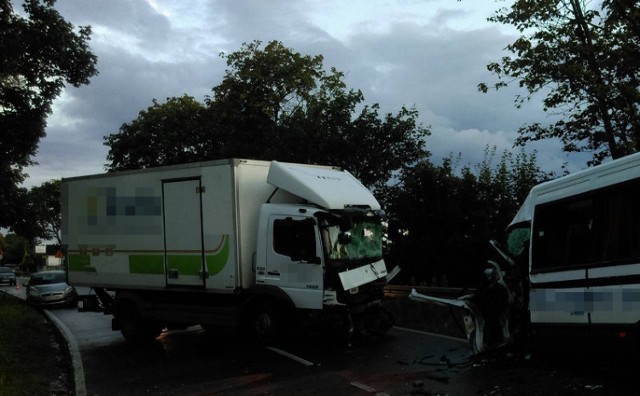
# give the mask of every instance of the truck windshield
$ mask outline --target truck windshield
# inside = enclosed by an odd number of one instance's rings
[[[350,236],[350,240],[346,241],[340,237],[341,233],[340,226],[330,226],[325,229],[329,242],[327,248],[327,252],[329,259],[340,260],[367,260],[372,261],[382,258],[382,226],[379,220],[369,219],[354,220],[352,228],[347,232]]]

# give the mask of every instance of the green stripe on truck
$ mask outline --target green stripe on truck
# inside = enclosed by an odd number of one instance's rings
[[[149,255],[128,255],[129,273],[132,274],[164,275],[164,255],[153,254]],[[199,276],[202,269],[202,255],[174,255],[167,255],[168,268],[177,270],[182,275],[194,275]],[[229,258],[230,246],[228,235],[224,235],[223,240],[215,254],[207,255],[205,258],[207,270],[210,276],[214,276],[223,270]],[[68,258],[69,271],[76,272],[96,272],[96,268],[91,266],[91,255],[72,254]]]
[[[228,260],[229,256],[230,247],[229,246],[229,235],[223,235],[224,241],[222,246],[220,250],[214,255],[210,255],[206,256],[207,269],[209,276],[213,276],[221,272],[225,266]]]
[[[167,255],[167,268],[170,270],[177,270],[180,275],[200,275],[202,268],[202,255]]]
[[[164,257],[161,255],[129,255],[129,273],[134,274],[149,274],[164,275]]]
[[[94,267],[90,267],[91,263],[91,256],[87,255],[75,254],[69,254],[68,257],[68,267],[69,271],[74,272],[95,272],[96,270]]]

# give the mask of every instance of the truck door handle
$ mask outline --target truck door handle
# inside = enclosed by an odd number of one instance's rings
[[[280,276],[280,272],[278,271],[268,271],[267,274],[269,275],[276,276]]]
[[[168,278],[173,279],[178,279],[179,277],[179,273],[177,269],[169,269],[168,272]]]

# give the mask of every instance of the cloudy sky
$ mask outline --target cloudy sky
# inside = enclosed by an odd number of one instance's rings
[[[162,102],[168,97],[189,94],[202,101],[221,80],[226,64],[219,54],[237,51],[243,42],[279,40],[297,52],[310,55],[323,54],[326,68],[335,67],[345,73],[348,87],[363,90],[366,104],[379,103],[383,112],[395,112],[403,105],[417,107],[424,126],[430,126],[433,133],[426,141],[435,162],[452,153],[462,153],[465,164],[481,161],[485,146],[497,146],[499,151],[511,149],[518,127],[525,123],[549,121],[537,98],[518,110],[513,105],[517,88],[482,94],[477,91],[477,83],[496,80],[486,69],[486,64],[504,56],[503,48],[515,38],[514,30],[485,21],[497,8],[510,2],[491,0],[202,0],[58,0],[55,7],[73,25],[92,25],[91,48],[98,57],[99,73],[88,86],[67,89],[55,103],[53,113],[48,120],[47,137],[41,141],[36,166],[28,168],[27,186],[38,185],[50,179],[104,172],[107,152],[103,137],[116,132],[123,123],[131,121],[156,98]],[[585,165],[562,153],[558,142],[547,141],[526,148],[538,151],[539,161],[547,170],[558,171],[564,162],[571,162],[573,171]]]

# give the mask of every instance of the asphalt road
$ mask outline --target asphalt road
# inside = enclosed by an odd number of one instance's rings
[[[133,346],[124,341],[119,333],[110,331],[110,318],[94,313],[78,313],[71,310],[57,310],[53,313],[61,319],[76,337],[83,361],[87,395],[137,395],[150,392],[157,395],[246,394],[363,394],[369,393],[408,394],[416,387],[429,389],[441,393],[447,393],[448,382],[461,371],[454,365],[447,366],[446,362],[466,362],[470,352],[463,341],[394,328],[387,337],[361,340],[350,347],[319,336],[292,337],[282,343],[266,347],[260,347],[227,333],[210,335],[197,326],[183,331],[164,332],[154,344],[145,346]]]
[[[342,342],[319,336],[292,337],[278,344],[261,347],[228,333],[210,335],[197,326],[178,331],[166,331],[151,345],[133,346],[126,342],[119,333],[111,330],[111,318],[100,313],[78,312],[74,309],[65,308],[48,310],[70,330],[80,351],[87,395],[137,395],[151,392],[156,395],[261,394],[363,394],[375,393],[405,394],[417,389],[428,389],[437,393],[446,393],[450,379],[461,370],[450,362],[465,363],[470,355],[465,341],[403,329],[395,328],[384,338],[359,340],[349,347]],[[24,298],[24,288],[7,287],[5,291]]]
[[[72,333],[81,355],[87,395],[127,395],[152,394],[156,395],[271,394],[327,395],[331,394],[448,395],[615,395],[640,394],[640,387],[637,382],[638,358],[623,350],[621,355],[608,350],[595,353],[596,345],[578,345],[576,349],[556,349],[552,347],[513,354],[502,353],[471,359],[467,344],[460,340],[394,327],[387,336],[376,339],[361,339],[350,347],[336,341],[317,336],[292,337],[270,347],[258,347],[231,334],[208,334],[197,326],[186,330],[165,332],[151,345],[135,347],[124,341],[119,332],[110,331],[110,317],[97,313],[80,313],[73,309],[50,310]],[[2,286],[2,291],[20,295],[24,291]]]

